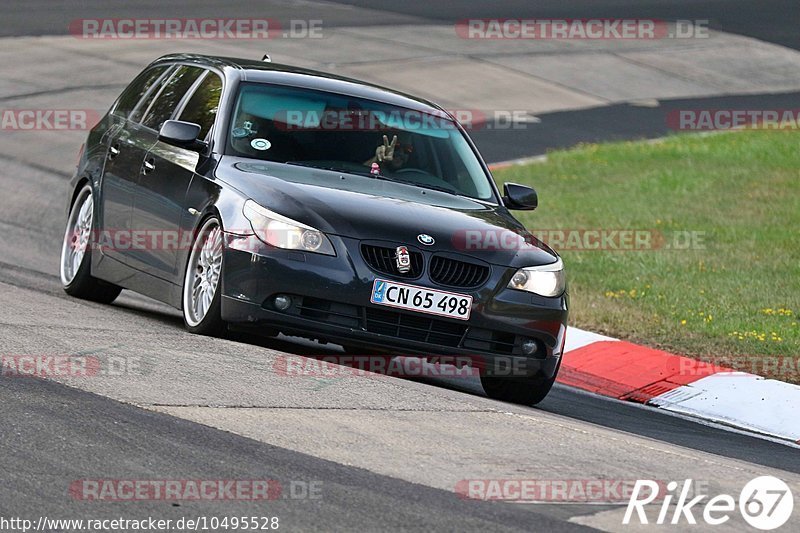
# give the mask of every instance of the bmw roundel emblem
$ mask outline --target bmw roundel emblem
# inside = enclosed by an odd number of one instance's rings
[[[418,241],[422,244],[427,246],[432,245],[436,242],[435,241],[433,237],[427,234],[419,234],[417,237]]]

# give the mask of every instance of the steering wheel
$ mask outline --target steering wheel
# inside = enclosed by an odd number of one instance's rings
[[[395,174],[401,174],[414,172],[415,173],[423,174],[435,177],[434,175],[424,170],[417,168],[410,167],[407,167],[394,171]]]
[[[420,185],[424,186],[425,185],[433,186],[447,189],[456,192],[456,189],[450,184],[441,178],[429,172],[418,168],[407,167],[395,171],[394,174],[399,176],[405,174],[409,174],[413,173],[420,176],[416,181]]]

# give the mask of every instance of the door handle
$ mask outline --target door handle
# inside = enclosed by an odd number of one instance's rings
[[[108,154],[108,159],[111,160],[115,158],[120,153],[119,144],[120,143],[115,143],[109,147]]]
[[[152,159],[145,160],[143,164],[142,171],[143,174],[147,174],[155,170],[155,168],[154,159],[150,158]]]

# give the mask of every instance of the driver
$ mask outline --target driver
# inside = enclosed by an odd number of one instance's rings
[[[390,143],[387,135],[383,135],[381,144],[375,149],[375,156],[364,162],[364,166],[371,166],[376,163],[384,170],[396,171],[401,169],[407,164],[411,154],[413,153],[413,146],[409,141],[408,137],[401,133],[398,140],[398,135],[394,135]]]

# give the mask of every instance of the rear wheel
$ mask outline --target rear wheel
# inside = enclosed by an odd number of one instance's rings
[[[212,216],[203,223],[193,244],[184,279],[182,305],[184,322],[187,330],[193,333],[212,336],[221,335],[227,328],[221,317],[221,280],[223,256],[223,236],[221,226],[217,218]]]
[[[526,405],[533,405],[542,401],[549,393],[556,379],[555,375],[549,379],[539,376],[523,378],[515,377],[499,377],[487,376],[481,375],[481,383],[487,395],[491,398],[504,401]]]
[[[91,235],[93,228],[93,218],[94,206],[92,188],[87,184],[80,191],[76,197],[69,214],[62,245],[60,265],[60,275],[63,288],[68,295],[101,303],[111,303],[121,292],[122,288],[112,284],[92,277],[90,272],[91,258]]]

